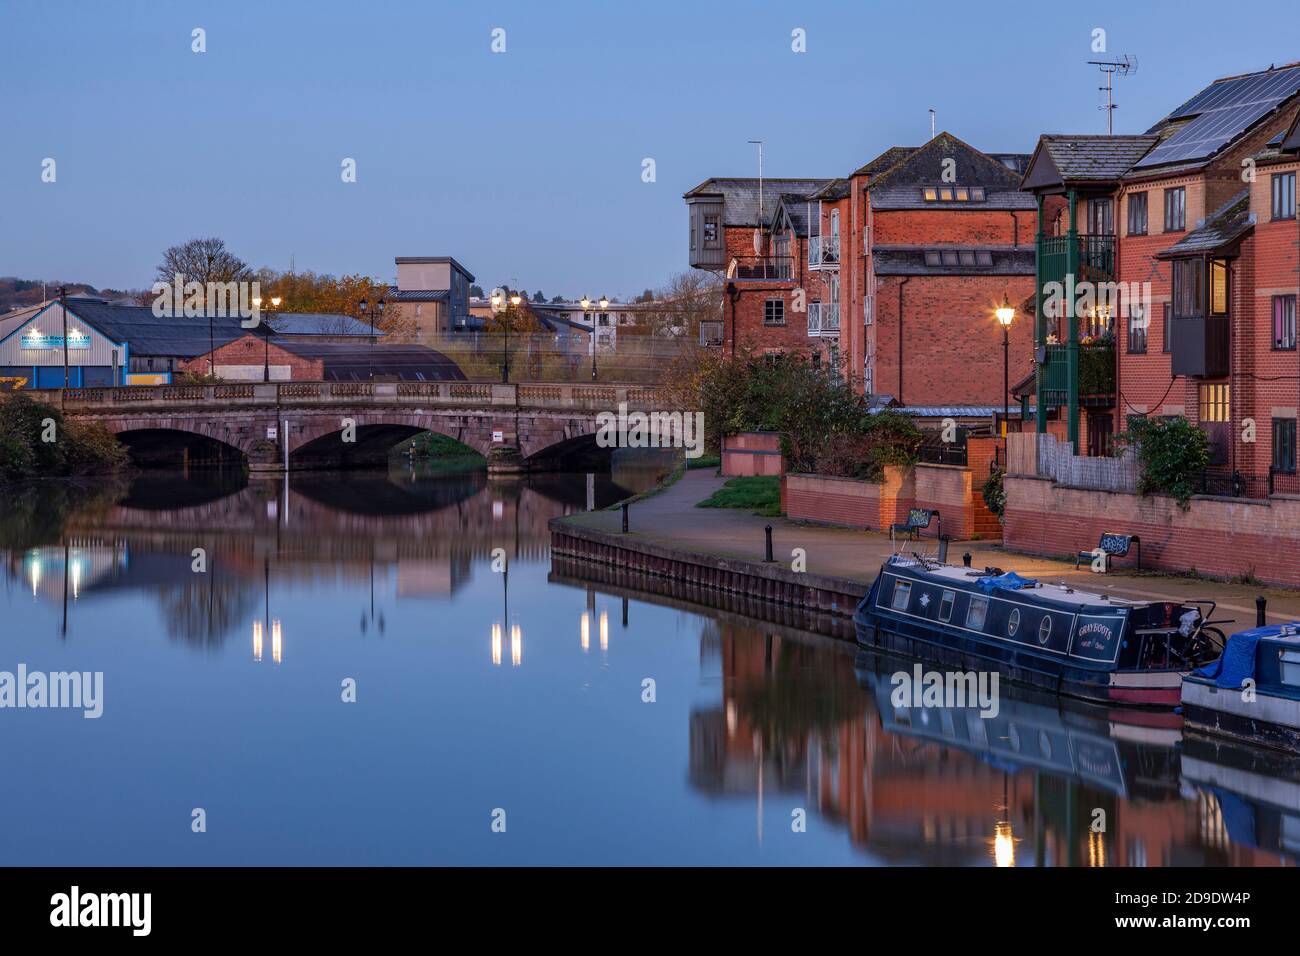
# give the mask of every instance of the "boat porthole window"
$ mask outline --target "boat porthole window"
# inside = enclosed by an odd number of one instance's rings
[[[1007,628],[1007,633],[1009,637],[1013,637],[1017,632],[1020,621],[1019,609],[1013,609],[1008,617]]]
[[[893,593],[891,606],[893,610],[903,611],[907,609],[909,603],[911,590],[911,582],[902,581],[898,581],[895,585]]]
[[[955,593],[950,590],[944,590],[942,594],[938,618],[942,622],[948,622],[952,614],[955,598]]]
[[[1050,615],[1044,615],[1040,623],[1038,635],[1038,640],[1040,644],[1045,645],[1048,641],[1050,637],[1052,629],[1052,620]]]
[[[1046,731],[1040,731],[1039,738],[1039,744],[1041,755],[1045,758],[1050,759],[1052,752],[1051,740]]]
[[[1012,749],[1018,753],[1021,749],[1021,741],[1016,724],[1010,724],[1008,728],[1008,741]]]

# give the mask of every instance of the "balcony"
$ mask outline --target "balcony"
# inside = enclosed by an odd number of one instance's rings
[[[1084,405],[1108,405],[1115,390],[1114,369],[1115,353],[1113,344],[1079,345],[1078,350],[1078,381],[1080,398]],[[1045,406],[1062,406],[1068,404],[1067,346],[1063,344],[1045,345],[1046,352],[1043,371],[1042,400]]]
[[[1212,378],[1226,376],[1229,370],[1229,321],[1227,317],[1202,317],[1176,318],[1172,319],[1171,342],[1171,370],[1174,375],[1182,375]]]
[[[829,236],[814,236],[809,238],[809,267],[814,269],[825,268],[838,268],[840,261],[840,237],[836,235]]]
[[[1081,235],[1076,237],[1076,269],[1075,282],[1085,282],[1115,281],[1116,276],[1115,237],[1107,235]],[[1039,242],[1038,255],[1043,283],[1057,282],[1064,285],[1069,266],[1070,240],[1068,236],[1046,236]]]
[[[739,281],[791,281],[793,273],[793,261],[791,256],[738,256],[732,258],[727,274],[727,278]]]
[[[828,303],[814,302],[808,304],[807,309],[809,336],[838,336],[840,326],[839,303]]]

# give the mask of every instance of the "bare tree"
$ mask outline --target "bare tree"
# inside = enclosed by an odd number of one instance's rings
[[[208,282],[220,283],[246,281],[253,279],[252,272],[246,263],[228,250],[223,240],[215,237],[194,239],[167,249],[157,270],[157,281],[173,284],[176,275],[180,275],[183,282],[198,282],[206,286]]]

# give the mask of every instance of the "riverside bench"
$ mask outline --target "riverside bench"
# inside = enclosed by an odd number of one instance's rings
[[[1076,571],[1083,560],[1093,561],[1100,557],[1102,572],[1109,572],[1114,558],[1128,556],[1131,546],[1136,545],[1136,569],[1141,571],[1141,559],[1140,536],[1132,534],[1108,533],[1100,534],[1098,546],[1094,549],[1076,552]]]
[[[928,527],[932,521],[937,522],[938,560],[943,563],[947,559],[948,540],[943,535],[939,509],[911,508],[908,513],[908,518],[906,522],[891,524],[890,529],[891,548],[896,550],[895,535],[900,533],[910,540],[919,540],[920,532]]]

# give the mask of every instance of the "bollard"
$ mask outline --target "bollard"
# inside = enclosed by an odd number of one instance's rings
[[[1266,606],[1267,602],[1265,597],[1261,595],[1255,599],[1257,614],[1256,627],[1264,627],[1266,623]]]
[[[767,525],[765,529],[766,544],[765,551],[765,562],[770,563],[774,561],[773,552],[772,525]]]
[[[972,563],[972,555],[969,551],[964,553],[963,558],[963,563],[965,567],[971,567]]]
[[[622,504],[622,533],[628,533],[628,505],[626,502]]]

